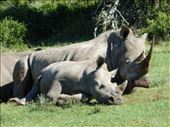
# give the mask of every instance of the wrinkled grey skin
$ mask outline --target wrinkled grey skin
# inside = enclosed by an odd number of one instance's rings
[[[13,75],[14,66],[19,59],[28,59],[28,57],[30,53],[31,52],[22,52],[18,53],[2,53],[1,56],[1,62],[0,73],[1,71],[0,77],[1,75],[0,82],[0,100],[2,101],[6,101],[13,96],[13,78],[12,73]]]
[[[89,60],[78,62],[68,61],[58,62],[51,64],[42,70],[39,77],[36,79],[32,89],[27,95],[25,98],[22,99],[17,103],[25,105],[25,101],[28,101],[33,99],[39,92],[43,94],[52,100],[53,103],[56,104],[61,96],[61,94],[71,95],[75,94],[82,93],[86,94],[95,98],[98,102],[108,104],[122,104],[123,102],[122,95],[123,91],[120,90],[116,83],[111,83],[111,78],[115,76],[117,70],[116,70],[109,72],[107,69],[106,64],[104,64],[104,60],[101,56],[96,60],[98,61],[93,61]],[[124,91],[127,85],[127,81],[126,81],[121,85]]]
[[[0,101],[4,101],[4,102],[8,101],[9,98],[13,97],[13,84],[14,86],[13,79],[13,73],[14,67],[18,60],[20,60],[26,62],[27,62],[28,56],[32,53],[29,51],[25,52],[11,53],[2,53],[0,54],[1,58],[0,56],[1,60],[0,58],[1,63],[0,70]],[[29,85],[26,90],[28,90],[27,92],[31,89],[31,85]],[[38,48],[33,51],[38,51],[42,49]],[[31,78],[29,79],[28,77],[30,84],[32,79]],[[25,62],[24,64],[26,64]]]
[[[34,53],[32,53],[28,60],[28,65],[29,65],[28,69],[23,70],[23,74],[30,71],[31,75],[27,77],[32,77],[34,81],[39,75],[41,70],[50,64],[55,62],[66,61],[79,61],[91,59],[97,59],[98,55],[102,56],[105,60],[107,65],[108,70],[111,71],[118,68],[118,72],[116,76],[112,81],[121,82],[125,81],[123,80],[128,80],[128,84],[127,88],[131,88],[124,91],[130,93],[135,86],[140,86],[148,87],[148,79],[144,82],[140,82],[141,79],[147,79],[145,74],[147,74],[148,70],[149,62],[150,58],[146,61],[144,57],[144,44],[147,34],[142,35],[140,38],[135,37],[130,29],[124,26],[121,29],[114,31],[113,30],[105,32],[96,38],[89,41],[84,42],[70,45],[59,48],[52,48],[44,50]],[[22,98],[24,95],[19,91],[24,91],[26,85],[23,81],[27,78],[24,74],[21,78],[17,75],[16,71],[14,71],[13,78],[14,76],[14,97]],[[20,66],[16,66],[15,70],[21,70],[19,69],[24,67]],[[142,64],[144,60],[147,64]],[[26,83],[30,84],[29,82]]]

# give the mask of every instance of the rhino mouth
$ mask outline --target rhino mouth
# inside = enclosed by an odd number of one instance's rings
[[[134,82],[135,86],[140,87],[149,88],[150,81],[148,77],[147,76],[143,76],[143,77],[139,79]]]
[[[139,87],[149,88],[150,81],[148,77],[146,76],[144,76],[142,77],[141,78],[137,80],[129,81],[127,86],[123,94],[129,94],[136,91],[136,89],[134,88]]]
[[[119,105],[123,104],[123,100],[122,99],[116,100],[114,99],[116,98],[110,97],[101,102],[102,103],[108,105]]]
[[[128,80],[128,82],[127,86],[124,91],[123,94],[129,94],[135,91],[135,87],[140,87],[149,88],[150,80],[148,76],[146,75],[139,77],[132,80]],[[115,82],[119,85],[125,80],[123,79],[119,76],[119,75],[118,73],[117,75],[110,81]]]

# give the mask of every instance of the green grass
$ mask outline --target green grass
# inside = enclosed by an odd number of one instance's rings
[[[149,75],[150,78],[152,83],[152,87],[161,86],[165,86],[163,85],[169,86],[170,84],[170,79],[169,81],[170,73],[170,43],[165,43],[161,45],[155,45],[152,57],[151,64],[150,68]]]
[[[170,127],[170,79],[169,81],[170,73],[170,59],[169,61],[170,53],[170,44],[169,43],[161,45],[156,45],[154,49],[149,75],[151,79],[151,88],[147,89],[142,88],[138,88],[137,91],[131,94],[123,96],[125,103],[122,105],[117,106],[113,105],[112,106],[96,104],[92,105],[83,104],[79,103],[70,103],[62,107],[54,106],[50,104],[46,104],[41,100],[35,103],[30,104],[25,106],[17,106],[11,103],[6,104],[2,103],[1,106],[1,127],[54,127],[107,127]]]
[[[35,103],[25,106],[26,107],[20,106],[16,106],[13,104],[1,104],[1,127],[28,127],[32,126],[37,127],[69,127],[76,126],[80,127],[85,126],[89,126],[112,127],[114,126],[119,127],[131,127],[135,126],[152,127],[168,127],[170,118],[169,116],[170,112],[170,107],[169,109],[170,101],[169,103],[170,98],[169,94],[170,88],[164,87],[157,87],[159,88],[142,89],[138,89],[137,92],[130,95],[125,95],[124,97],[125,101],[125,105],[115,106],[116,105],[111,106],[99,105],[100,104],[92,105],[83,105],[78,103],[76,104],[63,107],[59,107],[50,105],[40,105],[39,103]]]

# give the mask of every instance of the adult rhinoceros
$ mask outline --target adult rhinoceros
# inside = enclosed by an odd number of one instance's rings
[[[135,80],[144,79],[148,76],[145,75],[148,71],[149,62],[151,53],[144,58],[144,44],[147,34],[142,35],[140,38],[135,37],[130,29],[126,26],[122,26],[121,29],[108,31],[103,33],[96,38],[85,42],[70,45],[59,48],[51,48],[37,52],[31,54],[28,59],[28,63],[24,64],[26,63],[22,60],[17,63],[14,70],[14,97],[22,98],[26,93],[22,92],[26,89],[25,85],[30,82],[25,82],[28,77],[32,77],[34,81],[39,75],[41,70],[50,64],[55,62],[64,61],[80,61],[90,59],[97,59],[98,55],[104,57],[107,65],[108,70],[111,71],[117,68],[119,68],[116,80],[121,82],[121,80],[128,80],[128,89],[135,86],[148,86],[148,81],[140,83],[140,81],[136,82]],[[27,72],[31,72],[31,74],[26,76]],[[131,92],[131,88],[130,91],[124,91],[127,92]]]
[[[6,101],[10,98],[13,97],[13,75],[12,77],[13,73],[14,67],[17,61],[21,59],[23,59],[23,60],[28,58],[28,56],[32,53],[29,51],[25,52],[21,52],[13,53],[4,53],[0,54],[1,58],[0,56],[1,59],[0,62],[1,60],[0,73],[1,71],[0,76],[0,100],[2,101]],[[35,49],[35,51],[41,50],[40,47],[39,49]],[[29,90],[28,87],[27,90]]]
[[[11,97],[13,96],[13,76],[12,76],[14,68],[15,65],[18,60],[23,58],[27,59],[30,53],[31,52],[22,52],[20,53],[5,53],[1,54],[1,66],[0,70],[1,74],[0,75],[1,75],[0,88],[0,100],[5,101],[6,101]]]

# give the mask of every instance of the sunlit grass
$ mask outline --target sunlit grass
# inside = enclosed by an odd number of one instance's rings
[[[40,102],[30,104],[26,106],[16,106],[13,104],[1,104],[1,127],[28,127],[32,126],[41,127],[65,127],[80,126],[78,127],[87,126],[92,126],[97,127],[95,126],[104,127],[102,126],[111,127],[116,126],[120,127],[135,126],[139,126],[143,127],[147,126],[152,127],[152,126],[157,127],[169,127],[169,119],[170,107],[169,109],[170,101],[170,97],[168,93],[170,89],[165,87],[161,88],[157,88],[143,89],[138,89],[136,93],[124,96],[125,101],[125,105],[114,106],[116,105],[110,106],[98,104],[94,105],[85,105],[78,103],[73,104],[69,106],[62,107],[58,107],[53,105],[47,105],[38,103]]]

